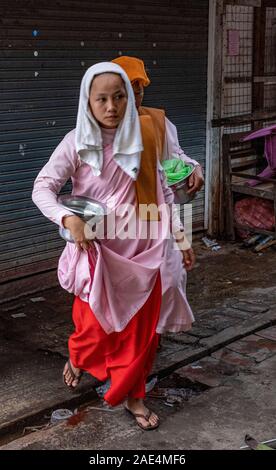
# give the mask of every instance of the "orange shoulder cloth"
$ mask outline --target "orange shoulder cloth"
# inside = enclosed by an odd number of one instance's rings
[[[143,115],[151,116],[155,132],[156,143],[157,147],[157,153],[159,160],[162,160],[164,146],[165,140],[165,111],[161,109],[140,106],[138,112],[140,116],[145,116]]]
[[[142,137],[144,149],[141,155],[141,161],[139,174],[136,183],[136,193],[139,212],[139,216],[141,220],[159,220],[159,216],[157,206],[157,149],[155,128],[151,116],[147,115],[142,115],[140,119]],[[152,205],[149,211],[146,206],[147,206]]]

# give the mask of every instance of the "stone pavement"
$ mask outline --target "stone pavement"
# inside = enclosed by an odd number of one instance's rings
[[[1,450],[58,450],[62,449],[103,451],[108,450],[154,450],[158,451],[173,450],[201,450],[238,449],[245,445],[245,435],[249,434],[259,441],[276,439],[276,427],[274,418],[276,410],[275,384],[276,380],[276,326],[260,331],[256,334],[237,341],[201,360],[176,370],[173,374],[160,381],[156,387],[148,393],[147,405],[160,415],[160,427],[149,434],[141,431],[130,416],[125,413],[122,406],[112,409],[103,406],[99,400],[92,400],[89,405],[79,409],[74,416],[67,421],[57,425],[46,424],[40,428],[34,427],[29,434],[1,447]]]
[[[224,244],[221,251],[215,253],[206,249],[199,241],[195,244],[198,257],[197,268],[188,276],[188,296],[196,317],[196,322],[190,333],[170,334],[161,340],[163,346],[157,357],[153,373],[158,375],[159,380],[177,370],[181,378],[208,388],[224,387],[224,379],[238,367],[241,371],[273,358],[275,353],[276,297],[276,252],[271,249],[259,256],[247,250],[243,250],[237,245]],[[58,286],[49,290],[41,291],[0,305],[1,365],[1,382],[0,443],[3,445],[13,439],[19,438],[26,427],[45,425],[53,409],[66,407],[72,409],[94,400],[100,406],[94,390],[96,383],[89,377],[85,376],[78,390],[73,394],[63,386],[61,374],[67,353],[67,338],[72,330],[71,317],[72,296],[63,291]]]

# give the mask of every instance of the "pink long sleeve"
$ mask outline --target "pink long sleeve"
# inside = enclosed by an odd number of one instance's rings
[[[162,160],[171,159],[175,154],[175,158],[180,158],[186,163],[191,163],[194,165],[200,165],[196,160],[192,159],[186,155],[180,146],[178,138],[176,126],[172,122],[165,118],[165,130],[166,128],[165,137],[165,142]]]
[[[171,208],[172,212],[171,213],[171,222],[172,232],[173,234],[179,231],[183,231],[184,227],[180,219],[177,205],[174,204],[174,194],[170,187],[168,186],[165,174],[163,168],[159,162],[158,163],[158,170],[161,182],[163,192],[165,201],[166,205],[167,203]]]
[[[72,131],[68,134],[67,134],[55,150],[46,165],[42,168],[35,181],[32,196],[33,201],[44,215],[49,219],[60,226],[62,226],[62,220],[65,215],[72,215],[72,213],[62,208],[57,202],[57,195],[70,177],[74,174],[78,166],[78,157],[75,151],[74,140]]]

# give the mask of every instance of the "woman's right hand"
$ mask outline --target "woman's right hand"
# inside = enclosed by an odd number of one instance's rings
[[[73,216],[65,216],[63,220],[63,222],[64,228],[69,229],[72,236],[73,237],[78,249],[82,249],[86,250],[90,249],[93,245],[93,241],[92,240],[88,240],[85,236],[85,224],[86,224],[82,219],[75,215],[71,215]]]

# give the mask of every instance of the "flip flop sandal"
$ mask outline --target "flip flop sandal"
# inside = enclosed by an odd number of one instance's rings
[[[152,415],[152,413],[149,409],[148,412],[147,411],[146,415],[132,412],[127,406],[125,406],[125,410],[131,414],[135,419],[138,426],[142,429],[146,431],[155,429],[159,427],[159,422],[158,422],[155,424],[154,425],[150,424],[150,418]],[[136,418],[141,418],[145,419],[148,423],[148,425],[147,426],[143,426]]]
[[[74,372],[71,365],[70,360],[68,360],[65,365],[64,368],[65,370],[66,364],[68,368],[68,370],[70,374],[73,379],[73,381],[77,381],[77,384],[74,386],[67,384],[65,380],[65,375],[63,372],[63,382],[66,386],[72,390],[75,390],[79,383],[83,374],[82,370],[78,375],[74,373]],[[64,372],[64,370],[62,371]]]

